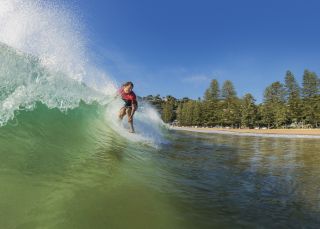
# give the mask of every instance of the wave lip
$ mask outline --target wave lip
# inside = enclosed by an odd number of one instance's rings
[[[0,79],[2,83],[0,87],[0,126],[5,125],[7,121],[14,117],[14,112],[18,110],[32,110],[35,106],[36,102],[40,102],[51,108],[58,108],[61,110],[65,110],[74,108],[78,106],[81,100],[87,103],[91,103],[94,101],[101,101],[106,99],[105,95],[87,86],[80,81],[75,80],[68,77],[62,72],[48,70],[40,63],[39,59],[31,55],[25,54],[14,49],[4,44],[0,44]]]
[[[51,70],[61,71],[65,73],[70,77],[74,79],[81,80],[85,74],[86,66],[88,63],[86,45],[86,40],[83,35],[83,23],[64,5],[56,1],[28,0],[0,0],[0,41],[25,53],[29,53],[38,57],[42,65]]]

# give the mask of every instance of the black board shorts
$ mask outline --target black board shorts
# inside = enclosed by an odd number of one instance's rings
[[[124,103],[124,107],[127,108],[131,108],[132,106],[132,101],[130,100],[124,100],[123,98]]]

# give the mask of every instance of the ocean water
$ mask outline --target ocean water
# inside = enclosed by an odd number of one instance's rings
[[[49,109],[45,105],[39,104],[31,111],[21,111],[15,118],[0,129],[0,228],[176,228],[319,228],[320,196],[319,141],[312,139],[298,139],[247,137],[183,132],[164,132],[162,136],[168,140],[155,147],[144,142],[128,140],[108,126],[103,115],[105,111],[96,104],[88,105],[82,104],[77,108],[64,113],[57,109]]]
[[[155,110],[147,104],[141,103],[135,117],[136,134],[128,134],[126,120],[122,124],[117,121],[117,113],[122,104],[114,95],[118,82],[96,67],[87,57],[86,43],[81,31],[81,24],[66,7],[45,1],[13,0],[1,0],[0,5],[0,229],[67,228],[221,228],[320,228],[320,214],[320,143],[318,139],[265,138],[260,136],[241,136],[182,132],[168,130]]]

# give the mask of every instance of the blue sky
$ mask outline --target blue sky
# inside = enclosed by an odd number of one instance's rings
[[[179,98],[186,96],[192,98],[202,97],[212,78],[218,79],[221,85],[227,79],[233,81],[239,97],[248,92],[252,93],[259,103],[261,101],[265,87],[277,80],[283,81],[286,70],[290,69],[301,83],[304,68],[320,73],[320,20],[319,16],[320,8],[320,1],[310,0],[241,0],[206,1],[168,0],[155,1],[149,0],[137,0],[133,1],[125,0],[74,0],[72,4],[80,14],[85,26],[89,42],[89,48],[94,57],[94,62],[115,78],[120,83],[131,79],[135,84],[135,90],[138,95],[144,96],[150,94],[172,95]]]

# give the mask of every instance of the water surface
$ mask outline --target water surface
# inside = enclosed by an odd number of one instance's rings
[[[0,228],[171,228],[318,228],[320,224],[320,197],[319,140],[309,139],[290,139],[234,136],[172,131],[164,134],[167,141],[156,148],[152,146],[124,139],[103,123],[103,119],[89,117],[85,116],[92,107],[85,106],[65,115],[59,111],[49,110],[41,106],[38,110],[21,114],[16,121],[0,128]],[[53,124],[53,119],[60,121]]]

